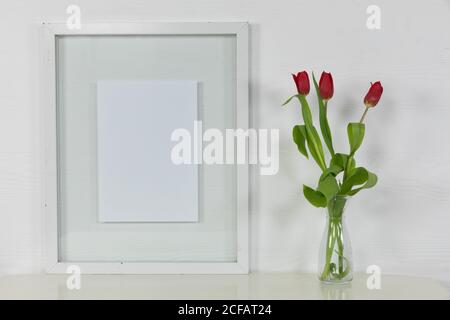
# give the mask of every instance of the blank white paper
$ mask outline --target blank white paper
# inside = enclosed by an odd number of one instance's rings
[[[97,115],[98,211],[99,221],[104,222],[187,222],[198,221],[198,178],[196,165],[174,165],[171,160],[171,150],[175,143],[171,141],[171,133],[178,128],[191,129],[197,117],[197,81],[173,80],[175,81],[101,81],[97,83]]]

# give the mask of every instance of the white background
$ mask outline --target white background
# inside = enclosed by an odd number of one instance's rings
[[[367,137],[356,161],[379,174],[379,184],[375,189],[361,193],[349,204],[348,221],[353,245],[356,270],[364,271],[368,265],[378,264],[383,272],[430,276],[450,283],[450,152],[449,148],[450,130],[448,123],[450,116],[450,2],[446,0],[426,1],[370,1],[354,0],[338,1],[206,0],[188,1],[184,0],[60,1],[2,0],[0,6],[0,195],[0,273],[41,272],[42,230],[40,169],[39,92],[38,26],[41,21],[65,22],[67,5],[75,3],[81,6],[83,21],[250,21],[251,50],[250,65],[251,87],[251,126],[259,128],[281,128],[280,170],[277,176],[259,176],[259,168],[252,168],[251,187],[251,270],[256,271],[315,271],[318,246],[324,223],[324,213],[308,205],[300,194],[301,183],[314,184],[319,173],[316,167],[299,156],[290,138],[291,128],[299,117],[299,108],[293,105],[283,109],[278,105],[295,90],[289,73],[306,68],[320,73],[322,69],[332,71],[335,81],[335,96],[328,106],[332,128],[338,138],[335,144],[338,150],[346,151],[345,123],[358,119],[362,111],[362,99],[370,81],[381,80],[386,90],[379,106],[370,112],[367,119]],[[381,6],[382,27],[378,32],[366,29],[366,9],[371,3]]]

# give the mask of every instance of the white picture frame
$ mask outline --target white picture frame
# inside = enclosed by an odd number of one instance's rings
[[[247,22],[209,22],[155,23],[83,23],[82,29],[70,29],[63,23],[42,23],[41,81],[42,147],[43,152],[42,167],[42,183],[44,187],[43,201],[42,205],[45,217],[45,246],[44,261],[46,273],[66,273],[69,266],[76,265],[80,267],[83,274],[245,274],[249,272],[249,248],[248,231],[249,227],[248,206],[248,164],[236,166],[237,176],[236,182],[237,216],[237,258],[235,262],[85,262],[79,261],[63,262],[59,261],[58,250],[58,163],[57,142],[56,51],[56,37],[67,35],[218,35],[236,35],[236,76],[236,128],[248,129],[249,99],[248,76],[248,38],[249,28]]]

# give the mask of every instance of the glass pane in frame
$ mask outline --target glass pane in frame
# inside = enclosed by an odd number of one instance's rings
[[[60,262],[233,262],[237,260],[236,178],[236,165],[199,165],[199,218],[199,222],[141,223],[99,222],[98,218],[96,85],[99,81],[198,80],[198,114],[204,129],[217,128],[224,132],[226,128],[235,128],[236,80],[236,37],[232,35],[177,35],[101,36],[69,35],[56,37],[57,86],[58,186],[58,218],[59,230],[58,243],[59,249],[58,258]],[[174,143],[167,136],[167,143]]]

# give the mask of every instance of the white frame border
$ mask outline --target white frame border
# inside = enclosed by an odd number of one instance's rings
[[[55,46],[56,36],[63,35],[140,35],[185,34],[205,35],[210,34],[221,34],[236,35],[237,45],[236,128],[248,129],[249,113],[248,56],[248,43],[249,25],[245,22],[172,22],[142,23],[105,23],[83,24],[80,30],[71,30],[63,23],[43,23],[42,27],[41,68],[42,77],[41,82],[42,125],[43,143],[42,176],[44,189],[43,206],[45,217],[45,268],[47,273],[66,273],[69,265],[79,265],[83,274],[245,274],[249,272],[249,238],[248,234],[249,226],[248,209],[249,205],[248,196],[248,164],[237,166],[236,194],[237,198],[237,261],[228,263],[206,262],[197,263],[177,262],[104,262],[58,262],[58,202],[57,173],[56,100],[56,50]]]

